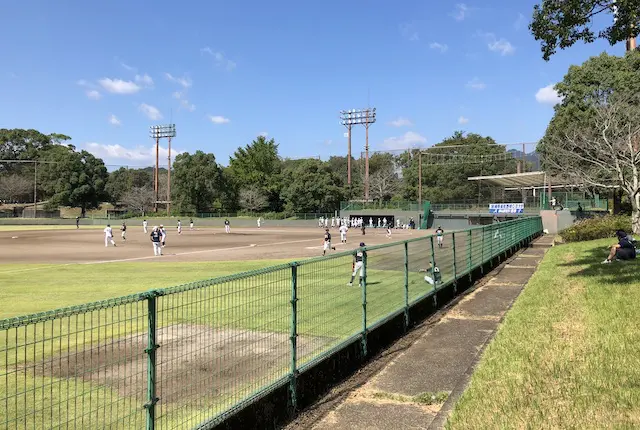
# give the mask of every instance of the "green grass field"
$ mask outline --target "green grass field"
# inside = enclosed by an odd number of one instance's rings
[[[556,246],[550,250],[507,316],[496,337],[486,350],[466,392],[462,396],[448,424],[448,429],[532,428],[598,429],[603,428],[629,429],[640,428],[640,288],[640,261],[601,265],[612,239]]]

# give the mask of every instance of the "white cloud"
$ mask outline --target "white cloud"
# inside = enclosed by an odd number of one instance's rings
[[[189,102],[189,100],[184,99],[180,101],[181,108],[183,108],[191,112],[195,111],[196,107],[195,105]]]
[[[180,100],[182,98],[183,94],[184,93],[180,92],[176,91],[177,92],[173,92],[172,96],[177,99]]]
[[[222,116],[214,116],[210,115],[209,118],[209,120],[215,124],[225,124],[230,122],[230,119],[226,118]]]
[[[119,126],[121,125],[121,121],[113,114],[111,114],[108,119],[109,123],[115,126]]]
[[[155,144],[145,148],[141,146],[131,149],[126,148],[118,144],[112,145],[90,142],[83,145],[86,150],[99,157],[104,159],[107,163],[117,161],[137,162],[140,165],[150,165],[155,163]],[[166,160],[168,153],[168,149],[161,146],[159,148],[159,154],[162,159]],[[186,152],[172,147],[172,157],[181,153]]]
[[[137,93],[142,88],[134,82],[117,79],[103,78],[97,82],[107,91],[111,93],[120,94],[130,94]]]
[[[498,52],[503,56],[510,55],[514,53],[516,49],[509,41],[503,38],[497,38],[494,33],[489,33],[479,32],[480,37],[484,38],[486,40],[488,49],[493,52]]]
[[[224,53],[218,51],[214,51],[209,47],[205,47],[200,49],[201,53],[205,53],[213,57],[215,62],[217,66],[226,69],[227,71],[231,71],[236,68],[236,63],[225,56]]]
[[[96,90],[88,90],[86,93],[87,97],[90,99],[94,100],[98,100],[102,97],[101,93]]]
[[[415,25],[412,23],[402,23],[399,27],[401,35],[406,39],[410,41],[418,41],[419,39],[419,35]]]
[[[165,73],[165,77],[169,80],[173,82],[177,83],[185,88],[188,88],[192,86],[192,80],[187,77],[182,77],[182,78],[174,76],[169,73]]]
[[[554,106],[557,104],[562,102],[562,98],[554,88],[553,84],[548,85],[548,86],[541,88],[536,92],[535,97],[537,102],[543,104]]]
[[[517,31],[521,29],[523,26],[527,24],[527,21],[525,16],[521,13],[519,13],[517,18],[513,25],[515,30]]]
[[[467,17],[469,12],[469,8],[466,4],[462,3],[460,3],[455,5],[455,10],[452,14],[453,18],[458,21],[462,21]]]
[[[419,144],[426,144],[427,139],[420,134],[410,131],[399,137],[391,137],[384,140],[383,145],[385,148],[390,150],[405,149],[416,146]]]
[[[447,51],[448,49],[448,45],[444,44],[441,44],[437,42],[434,42],[429,45],[429,46],[431,49],[435,49],[439,50],[443,53]]]
[[[412,122],[408,119],[401,117],[398,118],[390,122],[389,124],[395,127],[399,127],[412,126]]]
[[[476,77],[474,77],[474,78],[467,82],[466,87],[476,90],[482,90],[486,88],[486,84],[480,80]]]
[[[469,119],[463,116],[460,116],[458,119],[458,124],[462,124],[460,125],[467,124],[469,121]]]
[[[126,64],[127,63],[121,62],[120,61],[120,65],[125,69],[132,72],[137,72],[137,68]]]
[[[155,84],[153,80],[149,75],[145,73],[144,75],[135,75],[135,81],[147,87],[151,87]]]
[[[259,136],[265,137],[265,139],[268,135],[269,134],[265,131],[261,132],[260,131]]]
[[[160,112],[156,107],[143,103],[139,105],[138,109],[150,119],[153,120],[158,120],[163,118],[162,114]]]

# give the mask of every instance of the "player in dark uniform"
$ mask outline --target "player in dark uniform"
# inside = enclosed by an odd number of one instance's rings
[[[361,249],[365,246],[365,242],[360,242],[360,249],[357,250],[355,256],[354,254],[353,270],[350,282],[349,281],[348,286],[352,286],[356,275],[359,270],[359,285],[362,287],[364,276],[364,257],[366,253],[364,249]]]
[[[79,229],[79,225],[80,217],[76,217],[76,228]]]
[[[123,222],[121,228],[121,236],[123,241],[126,241],[126,231],[127,227],[125,223],[126,222]]]
[[[225,227],[225,231],[227,234],[230,233],[230,221],[227,219],[225,219],[224,223]]]
[[[154,255],[157,256],[161,256],[162,254],[162,243],[161,245],[162,237],[162,233],[158,227],[154,226],[150,235],[150,239],[153,245],[154,251]]]
[[[323,256],[326,255],[326,252],[329,248],[335,251],[337,249],[331,245],[331,235],[328,228],[325,231],[324,237],[323,248]]]

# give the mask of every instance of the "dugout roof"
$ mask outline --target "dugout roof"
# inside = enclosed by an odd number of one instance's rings
[[[541,171],[537,171],[535,172],[530,172],[498,175],[486,176],[469,177],[468,181],[483,181],[488,184],[505,188],[541,188],[547,184],[546,172]],[[551,185],[560,185],[560,183]]]

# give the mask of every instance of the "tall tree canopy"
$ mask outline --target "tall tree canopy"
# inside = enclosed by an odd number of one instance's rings
[[[558,48],[563,49],[571,46],[579,41],[590,43],[599,38],[607,40],[611,45],[625,40],[630,37],[636,37],[640,32],[640,0],[543,0],[540,5],[534,5],[533,19],[529,27],[535,39],[541,42],[541,48],[544,60],[549,60]],[[599,30],[594,30],[594,26],[605,21],[605,26]]]
[[[176,156],[173,166],[174,170],[172,181],[175,179],[174,189],[172,189],[175,201],[181,208],[185,212],[191,211],[202,212],[206,212],[213,206],[213,202],[221,195],[221,191],[222,171],[216,162],[214,154],[197,151],[193,154],[183,153]]]
[[[278,154],[278,146],[273,139],[268,140],[263,136],[258,136],[252,143],[243,148],[238,148],[230,159],[229,169],[231,174],[239,189],[243,189],[257,187],[268,197],[270,210],[275,211],[281,210],[282,204],[280,197],[280,193],[282,188],[281,179],[282,161]]]
[[[285,171],[285,187],[282,193],[285,201],[285,208],[290,212],[303,212],[307,213],[318,212],[330,212],[339,209],[339,204],[343,197],[343,184],[341,178],[332,172],[328,165],[319,160],[309,159],[304,161],[293,169]]]
[[[640,168],[640,135],[635,124],[640,124],[640,52],[629,52],[623,58],[604,54],[591,58],[579,66],[572,66],[562,81],[555,86],[564,101],[555,107],[555,113],[538,147],[545,170],[556,175],[562,175],[573,182],[595,189],[616,185],[626,192],[634,212],[634,232],[640,232],[640,184],[640,177],[637,172]]]
[[[87,151],[76,152],[73,145],[55,145],[41,153],[40,159],[48,162],[39,167],[38,174],[38,184],[49,199],[49,206],[66,206],[81,207],[83,216],[87,209],[97,208],[107,197],[105,187],[108,177],[108,173],[103,161]]]

